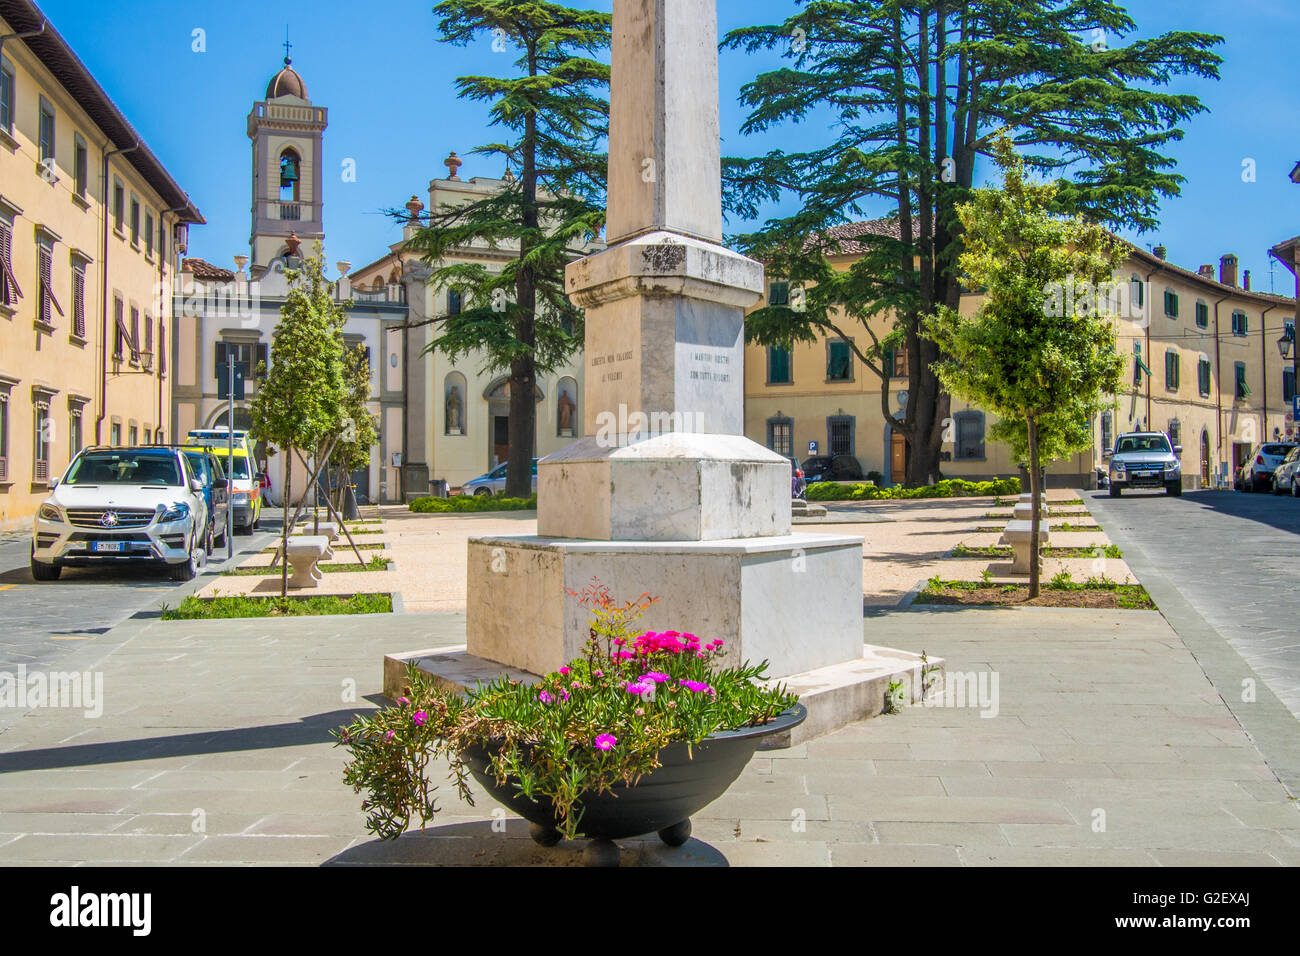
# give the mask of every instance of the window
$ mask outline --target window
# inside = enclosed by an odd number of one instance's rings
[[[777,347],[768,347],[768,384],[792,384],[791,363],[791,349]]]
[[[1173,318],[1177,318],[1179,313],[1179,302],[1178,295],[1172,290],[1167,289],[1164,294],[1164,308],[1166,316]]]
[[[0,383],[0,406],[0,483],[8,482],[8,476],[9,408],[9,396],[8,387]]]
[[[908,352],[906,346],[891,350],[892,362],[892,376],[896,378],[906,378],[909,376],[908,359]]]
[[[1175,391],[1179,388],[1180,380],[1180,375],[1179,354],[1173,350],[1167,350],[1165,358],[1165,386],[1167,390]]]
[[[54,171],[55,153],[55,117],[52,106],[42,98],[40,102],[38,125],[38,157],[41,164],[51,175]]]
[[[114,230],[119,235],[123,234],[125,211],[125,191],[121,181],[115,181],[113,199]]]
[[[769,287],[768,305],[773,306],[788,307],[790,302],[790,284],[787,282],[772,282]]]
[[[1137,274],[1131,276],[1130,283],[1130,294],[1131,302],[1140,308],[1144,306],[1144,282]]]
[[[288,148],[282,152],[279,160],[280,172],[280,188],[279,197],[281,201],[295,202],[299,200],[300,166],[300,158],[294,149]]]
[[[72,292],[71,305],[73,310],[72,325],[72,334],[77,338],[84,340],[86,336],[85,309],[85,265],[84,261],[74,259],[72,270]]]
[[[1140,342],[1134,342],[1134,374],[1133,383],[1135,387],[1141,385],[1143,371],[1150,378],[1152,374],[1142,357],[1142,350]]]
[[[1288,405],[1292,403],[1296,394],[1296,373],[1294,368],[1283,369],[1282,379],[1283,402]]]
[[[11,307],[15,307],[22,293],[14,275],[12,265],[12,221],[0,218],[0,305]]]
[[[39,237],[38,242],[38,288],[37,321],[46,328],[53,328],[53,316],[56,311],[60,316],[64,314],[54,294],[52,278],[53,244],[47,237]]]
[[[781,417],[769,419],[767,423],[767,444],[770,449],[787,458],[794,458],[793,427],[792,419]]]
[[[145,227],[144,231],[146,256],[152,257],[154,246],[154,221],[151,211],[146,211],[145,216]]]
[[[1209,316],[1208,305],[1202,301],[1198,301],[1195,305],[1195,323],[1200,328],[1208,328]]]
[[[80,134],[75,134],[74,141],[74,191],[77,196],[84,199],[88,185],[88,150],[85,141]]]
[[[1105,410],[1101,416],[1101,445],[1103,456],[1110,456],[1114,441],[1113,432],[1113,413],[1109,410]]]
[[[116,360],[121,361],[125,355],[125,344],[129,336],[125,325],[123,300],[119,297],[114,298],[114,344],[113,355]]]
[[[960,460],[985,460],[985,421],[983,412],[968,410],[955,414],[954,419],[956,430],[956,438],[955,459]]]
[[[1246,366],[1244,362],[1235,362],[1235,399],[1242,399],[1249,397],[1252,393],[1248,385],[1246,377]]]
[[[129,427],[128,432],[128,440],[130,446],[135,447],[138,443],[138,429],[135,425]]]
[[[228,357],[233,356],[235,364],[242,366],[245,383],[251,382],[256,378],[258,366],[264,364],[269,365],[267,344],[252,342],[216,342],[215,347],[215,364],[214,373],[224,398],[224,391],[228,386]]]
[[[49,396],[39,395],[34,398],[33,443],[33,480],[38,483],[49,481],[49,459],[51,427],[49,416]]]
[[[158,349],[156,362],[159,376],[161,377],[165,375],[167,367],[166,334],[166,327],[161,316],[158,321]]]
[[[1232,313],[1231,320],[1232,334],[1240,336],[1248,335],[1249,327],[1248,315],[1243,311],[1237,310]]]
[[[448,315],[457,315],[461,313],[463,306],[462,293],[454,289],[448,291]],[[378,289],[380,280],[376,278],[375,282]]]
[[[0,129],[7,133],[12,133],[14,109],[14,71],[4,62],[0,67]]]
[[[131,352],[131,362],[136,365],[140,359],[139,336],[139,310],[133,305],[130,310],[130,324],[129,333]]]
[[[110,434],[110,444],[115,447],[119,447],[121,444],[121,423],[115,422],[111,425]]]
[[[144,318],[144,351],[151,353],[153,352],[153,317],[146,312]]]
[[[1168,435],[1172,443],[1176,447],[1181,446],[1182,442],[1181,429],[1181,422],[1177,419],[1171,419],[1168,424]]]
[[[827,342],[827,381],[852,381],[852,355],[849,343],[841,340]]]
[[[854,455],[854,418],[850,416],[832,416],[827,419],[828,445],[828,451],[832,456],[839,455]]]
[[[1208,397],[1211,392],[1211,364],[1209,358],[1202,358],[1198,360],[1198,392],[1203,397]]]
[[[82,448],[82,414],[84,403],[70,400],[69,407],[69,461],[76,457]]]
[[[140,235],[140,215],[141,209],[138,200],[132,195],[130,207],[130,240],[133,246],[138,247]]]

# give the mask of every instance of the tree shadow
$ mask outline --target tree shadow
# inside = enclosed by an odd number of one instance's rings
[[[1176,501],[1227,516],[1255,522],[1280,531],[1300,535],[1300,500],[1285,495],[1277,497],[1266,492],[1250,494],[1232,491],[1208,490],[1186,493]],[[1110,498],[1107,492],[1095,492],[1090,495],[1102,503],[1102,510],[1114,509],[1117,517],[1123,513],[1122,509],[1144,507],[1153,503],[1147,499],[1167,498],[1164,493],[1157,491],[1146,493],[1125,491],[1120,498]]]
[[[529,838],[528,822],[516,817],[489,820],[465,821],[411,831],[392,841],[374,839],[352,847],[324,862],[324,866],[583,866],[586,840],[564,841],[551,848],[542,847]],[[708,843],[692,838],[680,847],[669,847],[651,835],[617,841],[620,849],[620,866],[725,867],[730,863],[720,851]]]

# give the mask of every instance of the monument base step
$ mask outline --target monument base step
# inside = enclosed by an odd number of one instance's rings
[[[782,749],[832,732],[853,722],[874,717],[883,713],[891,684],[902,683],[908,702],[919,698],[922,679],[943,669],[943,659],[931,658],[923,665],[919,654],[866,644],[861,658],[778,679],[791,691],[799,695],[809,714],[804,724],[768,738],[760,749]],[[536,683],[540,676],[470,654],[464,645],[436,649],[388,654],[383,659],[383,693],[393,700],[405,692],[408,664],[414,663],[444,691],[459,693],[505,675],[525,683]]]

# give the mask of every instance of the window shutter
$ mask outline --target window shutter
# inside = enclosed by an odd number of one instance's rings
[[[225,371],[227,364],[227,345],[223,342],[217,342],[215,345],[215,353],[214,376],[218,382],[222,382],[226,381]]]
[[[269,371],[268,345],[264,343],[259,343],[256,348],[256,362],[258,366],[265,365]],[[258,374],[256,367],[252,372],[253,378]]]

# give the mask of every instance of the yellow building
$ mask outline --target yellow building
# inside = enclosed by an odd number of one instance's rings
[[[1228,480],[1256,443],[1296,430],[1288,410],[1295,382],[1275,343],[1286,325],[1294,325],[1295,299],[1251,291],[1248,273],[1238,284],[1236,256],[1224,256],[1217,278],[1211,265],[1194,272],[1167,263],[1159,246],[1154,254],[1134,247],[1115,278],[1126,292],[1125,315],[1118,320],[1118,348],[1130,359],[1122,388],[1093,424],[1094,448],[1048,466],[1049,484],[1093,487],[1118,433],[1146,429],[1169,432],[1177,444],[1184,445],[1184,484],[1190,489]],[[849,454],[887,485],[904,479],[907,450],[903,435],[886,424],[885,411],[898,416],[905,406],[908,377],[905,353],[888,358],[893,374],[883,397],[881,377],[863,366],[845,342],[823,337],[790,350],[746,347],[746,436],[800,461],[810,455]],[[954,397],[943,447],[943,475],[974,480],[1020,473],[1009,447],[984,440],[993,416]],[[840,226],[849,235],[897,231],[891,222],[884,220]],[[861,255],[861,247],[849,240],[831,264],[845,270]],[[789,302],[789,285],[770,278],[768,302]],[[881,338],[892,328],[892,316],[879,316],[871,328]],[[843,328],[866,350],[872,342],[864,329]],[[974,312],[980,299],[974,295],[963,298],[962,312]]]
[[[23,526],[77,451],[88,444],[135,444],[166,439],[170,405],[167,359],[174,329],[169,290],[187,224],[204,222],[199,212],[60,35],[30,0],[0,0],[0,154],[0,530]]]

